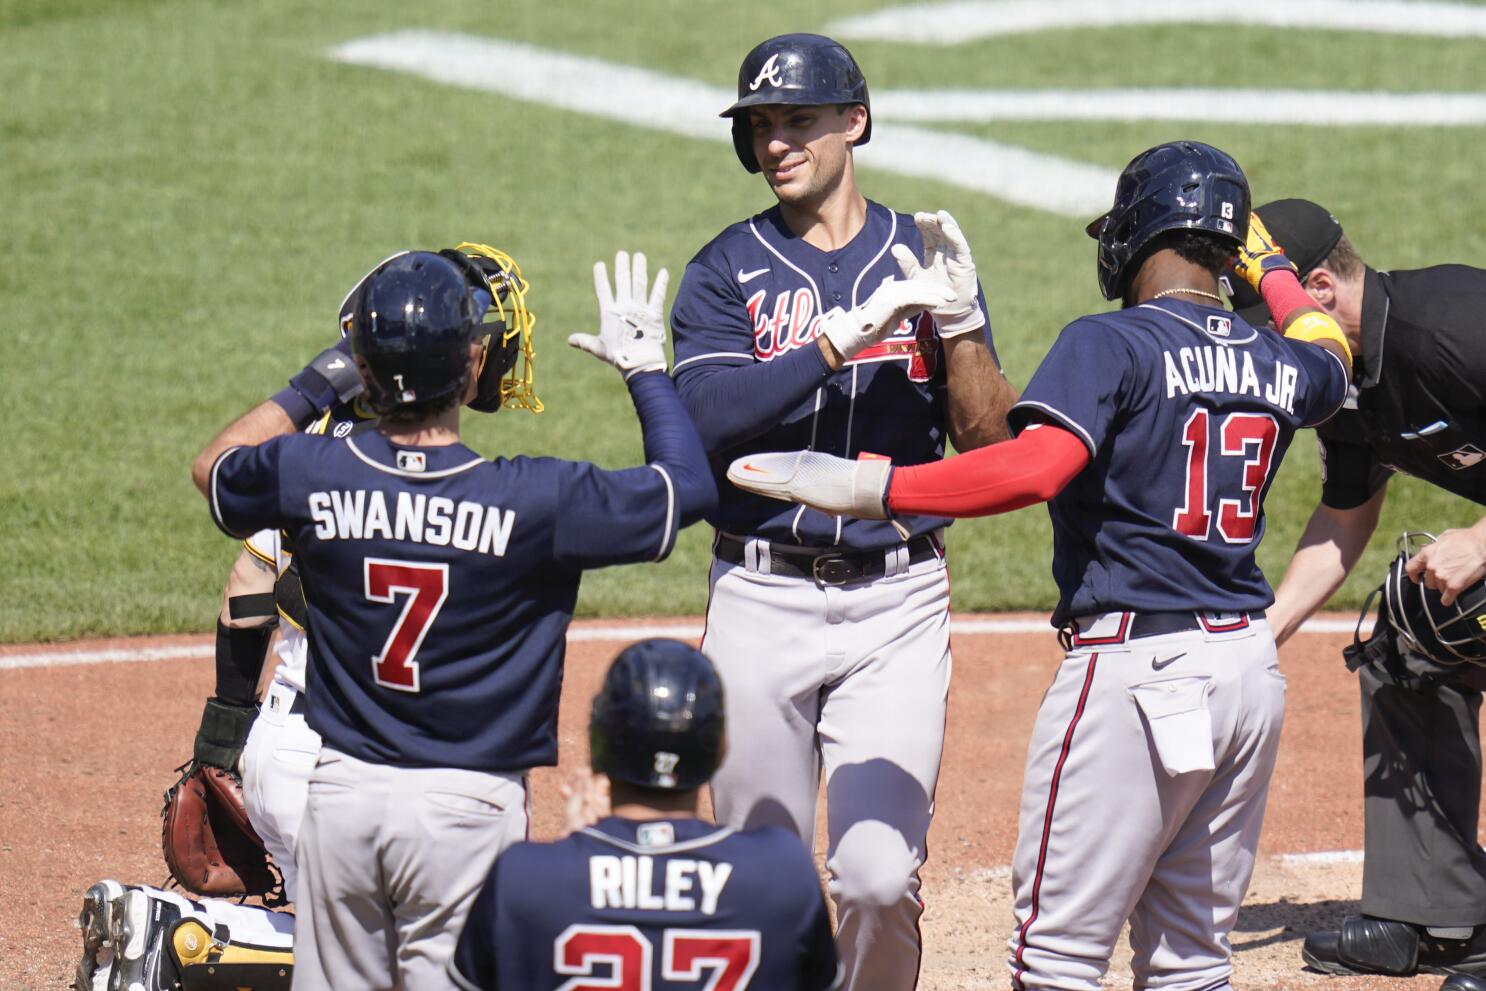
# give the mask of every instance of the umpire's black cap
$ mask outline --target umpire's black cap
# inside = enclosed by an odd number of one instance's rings
[[[692,790],[707,782],[720,764],[724,749],[724,701],[722,684],[711,662],[697,649],[675,640],[651,639],[632,644],[615,658],[593,703],[590,725],[591,764],[594,770],[630,784],[653,789],[681,791]]]
[[[1342,226],[1330,212],[1315,202],[1303,199],[1292,198],[1274,201],[1256,208],[1256,212],[1276,242],[1295,265],[1302,280],[1329,256],[1343,236]],[[1246,283],[1230,276],[1232,284],[1231,301],[1239,316],[1252,325],[1262,326],[1270,320],[1269,312],[1258,293]]]

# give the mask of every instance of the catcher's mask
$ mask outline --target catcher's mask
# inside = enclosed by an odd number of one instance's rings
[[[1385,616],[1405,645],[1439,663],[1449,665],[1464,663],[1486,664],[1486,578],[1460,594],[1452,605],[1443,605],[1440,593],[1410,579],[1405,570],[1406,563],[1424,546],[1437,539],[1432,533],[1406,532],[1398,540],[1398,555],[1391,564],[1383,588]]]

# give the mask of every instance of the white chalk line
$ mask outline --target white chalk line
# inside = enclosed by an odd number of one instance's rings
[[[717,114],[733,102],[733,92],[696,81],[597,59],[498,39],[443,32],[411,30],[356,39],[329,49],[327,55],[337,61],[407,73],[450,85],[497,94],[637,126],[730,145],[730,125]],[[1115,170],[962,134],[947,133],[883,120],[856,158],[860,166],[943,182],[1028,207],[1068,216],[1087,217],[1106,209],[1118,174]]]
[[[1203,24],[1457,38],[1486,38],[1486,9],[1471,4],[1388,0],[1254,0],[1240,5],[1194,4],[1187,0],[1146,0],[1117,4],[1108,0],[952,0],[948,2],[893,6],[831,22],[823,33],[846,40],[874,40],[901,43],[953,45],[989,38],[1047,31],[1159,24]]]
[[[210,643],[184,645],[71,651],[63,650],[24,653],[0,656],[0,670],[97,664],[102,663],[207,659],[213,656],[215,647]],[[668,637],[686,640],[698,640],[705,628],[698,620],[672,623],[580,626],[569,629],[568,643],[626,643],[653,637]],[[958,637],[987,635],[1046,634],[1051,637],[1055,631],[1045,620],[976,618],[951,620],[951,634]],[[1356,625],[1352,620],[1318,619],[1303,624],[1299,634],[1332,634],[1352,631]]]

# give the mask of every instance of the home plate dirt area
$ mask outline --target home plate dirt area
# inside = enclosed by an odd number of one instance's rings
[[[159,884],[166,878],[159,845],[161,795],[190,751],[203,700],[212,688],[211,639],[197,636],[0,646],[0,988],[61,989],[70,982],[81,940],[71,925],[87,887],[101,877]],[[1011,926],[1010,864],[1025,746],[1038,703],[1062,654],[1053,634],[1037,616],[957,616],[948,733],[925,880],[923,991],[1006,987],[1005,945]],[[1303,971],[1298,952],[1303,935],[1357,911],[1362,837],[1359,706],[1357,684],[1340,659],[1346,617],[1336,616],[1298,635],[1280,654],[1289,681],[1286,724],[1261,847],[1261,861],[1233,938],[1238,988],[1435,989],[1441,979],[1334,978]],[[560,823],[559,775],[586,758],[587,707],[608,660],[629,640],[666,631],[694,641],[699,620],[575,622],[569,648],[561,718],[562,767],[534,773],[535,839],[552,837]],[[1106,981],[1113,988],[1130,984],[1123,946]]]

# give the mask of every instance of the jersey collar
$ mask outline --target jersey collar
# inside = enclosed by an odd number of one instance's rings
[[[1363,297],[1360,311],[1361,363],[1363,374],[1357,385],[1361,389],[1371,388],[1377,384],[1381,375],[1387,322],[1390,310],[1390,298],[1387,290],[1386,273],[1380,273],[1366,267],[1363,282]]]
[[[584,833],[635,853],[658,854],[678,852],[712,843],[734,833],[733,828],[721,826],[693,817],[680,817],[657,820],[639,821],[610,816],[585,829]]]
[[[460,443],[445,446],[421,447],[394,445],[378,431],[371,430],[346,439],[347,448],[363,463],[387,474],[410,479],[436,479],[464,472],[484,463],[484,459]]]

